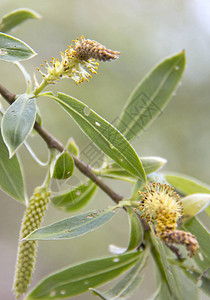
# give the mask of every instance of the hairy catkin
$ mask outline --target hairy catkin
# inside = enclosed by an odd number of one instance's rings
[[[19,243],[14,280],[13,289],[17,299],[22,294],[26,292],[29,284],[30,284],[34,268],[36,255],[37,245],[37,241],[24,241],[23,239],[27,236],[33,231],[39,228],[49,201],[50,192],[43,187],[39,187],[35,189],[35,190],[33,195],[30,200],[29,204],[25,212],[22,222],[20,234],[20,241]]]
[[[75,46],[76,56],[80,58],[79,59],[87,61],[92,58],[101,61],[107,61],[114,60],[118,58],[120,54],[120,52],[111,50],[106,48],[106,47],[99,43],[93,40],[87,39],[82,39],[82,41]]]

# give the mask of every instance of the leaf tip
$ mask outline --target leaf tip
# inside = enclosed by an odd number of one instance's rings
[[[186,52],[185,47],[180,53],[180,55],[182,55],[184,59],[184,62],[186,62]]]

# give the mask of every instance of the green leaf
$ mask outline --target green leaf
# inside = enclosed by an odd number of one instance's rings
[[[195,178],[182,174],[178,173],[164,173],[164,176],[169,184],[171,184],[177,190],[182,194],[187,195],[189,195],[197,193],[210,193],[210,186],[200,181]]]
[[[97,190],[97,185],[90,180],[88,180],[88,181],[75,188],[57,195],[51,197],[51,202],[58,208],[63,209],[68,212],[71,211],[77,210],[81,208],[87,204]]]
[[[80,101],[70,96],[58,92],[58,97],[50,96],[57,101],[72,117],[77,123],[81,128],[98,147],[106,154],[112,158],[112,159],[129,172],[141,178],[146,182],[146,176],[142,165],[140,160],[138,156],[133,148],[120,132],[112,125],[92,110],[90,109],[88,110],[88,114],[86,113],[87,109],[86,105]]]
[[[137,214],[134,212],[132,208],[128,207],[126,207],[129,217],[130,233],[130,238],[129,245],[127,251],[130,251],[136,248],[142,243],[143,239],[143,230],[141,222]]]
[[[205,210],[205,211],[209,217],[210,215],[210,206],[208,206]]]
[[[140,83],[131,95],[120,119],[118,127],[119,131],[129,140],[133,139],[136,135],[143,131],[146,127],[152,123],[162,111],[165,107],[169,101],[181,78],[185,67],[185,52],[183,51],[179,53],[166,59],[154,68]]]
[[[66,148],[69,152],[77,157],[79,156],[79,149],[75,142],[73,138],[70,138],[68,141],[67,146],[66,144]]]
[[[156,237],[152,228],[151,229],[151,234],[150,232],[151,239],[153,246],[152,251],[153,257],[162,276],[162,279],[166,282],[170,292],[172,299],[177,300],[183,300],[185,299],[181,296],[177,277],[172,265],[169,264],[165,250],[162,243],[159,238]]]
[[[145,190],[144,189],[145,185],[143,185],[141,180],[137,180],[133,186],[132,193],[131,201],[134,200],[134,201],[138,201],[139,200],[140,202],[140,198],[139,191]]]
[[[182,271],[178,268],[173,267],[173,273],[177,274],[176,275],[177,280],[178,284],[177,288],[181,289],[180,290],[181,296],[180,300],[185,300],[187,294],[187,299],[194,300],[198,300],[198,290],[195,285],[192,285],[191,281],[185,276],[184,275]],[[163,281],[161,285],[153,296],[154,297],[149,298],[149,300],[162,300],[175,299],[171,297],[170,291],[166,282]]]
[[[68,151],[64,151],[64,152],[60,154],[56,160],[54,168],[53,177],[53,178],[58,179],[66,179],[73,175],[74,167],[74,161],[71,155]]]
[[[2,126],[1,128],[2,132],[2,136],[7,147],[8,148],[10,157],[12,157],[18,149],[23,143],[31,132],[33,128],[36,116],[36,105],[35,98],[29,98],[32,96],[24,94],[18,97],[15,101],[7,110],[4,115],[2,119]]]
[[[171,294],[168,286],[166,281],[163,281],[159,291],[158,289],[156,292],[156,294],[152,295],[152,297],[148,299],[151,300],[169,300],[171,298]],[[172,299],[174,300],[173,297]]]
[[[184,223],[201,212],[202,211],[210,204],[210,194],[193,194],[186,197],[182,198],[182,202],[184,209],[184,214],[182,218],[182,223]]]
[[[133,175],[125,170],[119,165],[115,163],[110,163],[104,168],[99,170],[98,172],[100,176],[116,179],[131,178],[135,178],[137,177]],[[164,166],[167,161],[167,160],[164,159],[160,157],[141,157],[141,162],[145,171],[145,172],[147,175],[156,171],[160,169]]]
[[[179,286],[182,297],[185,300],[187,294],[187,298],[191,300],[196,300],[200,299],[198,295],[198,288],[193,284],[192,283],[186,275],[181,268],[173,266],[173,269],[176,273],[176,277],[178,281]]]
[[[0,33],[0,60],[2,60],[10,62],[15,62],[29,59],[36,55],[36,54],[33,49],[29,47],[26,43],[10,35],[2,33]]]
[[[185,270],[183,270],[183,271],[188,278],[193,281],[194,285],[195,284],[204,292],[209,296],[210,296],[210,279],[208,277],[204,276],[201,277],[200,274],[194,271],[195,272],[189,272]],[[188,299],[193,299],[191,298],[190,298]]]
[[[117,247],[119,246],[113,245],[114,244],[109,245],[109,251],[113,254],[122,254],[122,253],[136,249],[141,244],[143,240],[144,234],[141,222],[138,216],[131,207],[127,206],[126,206],[123,204],[126,209],[127,212],[129,217],[129,226],[130,230],[129,237],[129,244],[127,248]]]
[[[0,31],[3,32],[7,32],[19,25],[25,21],[29,19],[40,19],[41,17],[39,14],[32,10],[28,9],[16,9],[5,15],[3,17],[0,24]]]
[[[130,298],[134,293],[139,286],[142,281],[143,277],[140,273],[145,266],[146,260],[148,256],[148,252],[146,256],[146,251],[144,251],[141,256],[140,258],[131,270],[113,287],[107,291],[103,292],[100,292],[94,289],[89,288],[93,293],[93,294],[97,295],[102,299],[107,300],[126,299],[130,299]]]
[[[146,174],[148,175],[161,169],[167,162],[167,160],[161,157],[149,156],[151,157],[147,156],[149,157],[141,157],[141,161],[145,170]]]
[[[27,236],[26,240],[48,240],[69,239],[74,238],[85,234],[96,229],[108,221],[113,217],[117,210],[111,209],[107,210],[101,211],[97,210],[88,212],[68,218],[62,220],[54,223],[50,225],[37,229]]]
[[[207,230],[201,223],[198,219],[194,217],[194,218],[191,219],[181,227],[186,231],[191,232],[196,238],[199,244],[199,245],[202,255],[206,256],[206,257],[210,262],[210,253],[209,248],[210,234]]]
[[[22,203],[26,203],[25,190],[23,177],[21,169],[21,166],[17,156],[18,155],[14,155],[13,158],[9,159],[8,151],[3,141],[1,134],[0,135],[0,188],[5,192],[18,201]]]
[[[60,299],[72,297],[79,294],[83,293],[89,290],[89,288],[93,288],[113,279],[129,268],[139,260],[141,253],[137,252],[132,253],[127,253],[120,256],[114,256],[107,258],[99,259],[82,263],[68,268],[60,271],[46,278],[41,282],[27,295],[25,300],[43,300]]]

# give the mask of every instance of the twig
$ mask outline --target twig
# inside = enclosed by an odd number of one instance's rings
[[[107,185],[91,170],[90,166],[82,161],[71,153],[72,156],[74,160],[74,162],[76,166],[80,171],[82,173],[89,178],[94,182],[117,204],[118,204],[123,198],[124,197],[114,191]],[[62,153],[65,149],[65,147],[44,128],[36,122],[35,122],[34,126],[34,130],[38,131],[37,132],[47,144],[48,148],[55,148]],[[16,95],[7,90],[5,87],[0,84],[0,93],[7,102],[11,104],[13,103],[16,97]]]
[[[178,248],[171,244],[165,243],[168,248],[176,255],[179,260],[183,259],[182,258],[182,254]]]

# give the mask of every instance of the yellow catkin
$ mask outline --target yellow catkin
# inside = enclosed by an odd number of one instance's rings
[[[142,217],[146,219],[148,223],[154,224],[155,230],[156,235],[161,239],[168,245],[172,244],[176,244],[185,245],[189,253],[190,258],[194,256],[196,251],[199,247],[198,243],[194,235],[191,234],[191,233],[176,229],[178,221],[179,221],[183,214],[183,207],[180,200],[179,195],[175,192],[173,188],[166,184],[153,183],[145,187],[145,192],[139,192],[141,197],[141,201],[138,207],[142,213]]]
[[[62,78],[70,78],[74,80],[76,84],[81,83],[85,81],[89,81],[89,78],[91,78],[90,72],[93,74],[97,74],[97,71],[99,63],[95,60],[104,61],[108,61],[118,59],[120,52],[108,49],[104,46],[97,42],[93,40],[85,39],[82,35],[81,41],[77,38],[72,45],[68,46],[64,53],[60,52],[61,57],[61,61],[57,58],[52,57],[51,65],[45,60],[46,66],[47,74],[44,74],[39,68],[38,70],[41,74],[45,81],[49,84],[51,84],[58,80]]]
[[[17,258],[16,265],[13,288],[13,289],[17,299],[20,295],[26,292],[29,284],[30,284],[34,268],[36,255],[37,245],[37,241],[24,241],[23,239],[27,236],[33,231],[39,228],[49,201],[50,192],[45,188],[39,187],[35,189],[35,190],[33,195],[30,200],[29,204],[25,212],[22,222],[20,234],[20,242],[19,242]]]

